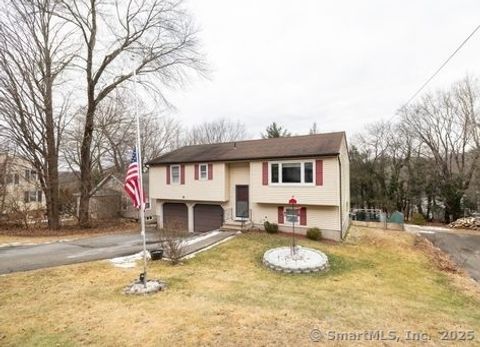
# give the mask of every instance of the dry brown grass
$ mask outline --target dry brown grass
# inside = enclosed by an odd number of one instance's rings
[[[30,272],[0,277],[0,345],[91,345],[112,346],[165,345],[173,346],[199,345],[246,346],[309,345],[311,328],[340,331],[395,330],[400,334],[407,330],[428,332],[433,338],[422,345],[439,345],[438,330],[475,330],[478,345],[480,330],[480,298],[475,295],[475,285],[465,285],[468,281],[463,275],[442,272],[428,254],[418,247],[413,236],[405,233],[356,228],[352,230],[350,239],[342,244],[320,243],[301,239],[300,244],[320,249],[330,255],[331,269],[328,274],[284,275],[265,269],[260,262],[263,252],[271,247],[288,244],[289,238],[250,232],[203,253],[176,267],[160,261],[150,266],[150,275],[165,280],[169,286],[165,292],[145,297],[127,297],[121,294],[121,289],[140,273],[140,267],[132,270],[114,268],[106,261]],[[365,341],[337,344],[351,346],[384,344]],[[406,340],[399,344],[411,345]]]
[[[433,246],[432,242],[420,236],[416,236],[414,241],[417,248],[422,250],[441,271],[456,273],[464,272],[451,258],[448,254],[445,253],[437,247]]]
[[[28,229],[16,226],[12,226],[0,225],[0,243],[20,242],[21,243],[35,243],[51,241],[58,239],[69,238],[67,239],[88,237],[93,235],[108,234],[138,230],[138,224],[128,220],[115,219],[117,220],[98,222],[90,228],[86,229],[82,229],[75,223],[70,223],[63,225],[59,230],[50,230],[45,225],[35,227],[33,226]]]

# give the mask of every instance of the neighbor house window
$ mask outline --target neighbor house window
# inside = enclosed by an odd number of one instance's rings
[[[200,180],[207,180],[208,178],[208,164],[200,164],[199,166],[200,176]]]
[[[179,184],[180,182],[180,166],[178,165],[172,165],[171,168],[171,182],[174,184]]]
[[[43,192],[41,191],[25,191],[24,194],[24,201],[25,203],[32,202],[42,202],[43,194]]]
[[[28,181],[32,180],[35,181],[37,180],[37,172],[35,170],[31,170],[27,169],[25,171],[25,179]]]
[[[307,161],[303,162],[301,161],[293,161],[295,162],[290,162],[270,163],[270,183],[275,184],[313,184],[313,161]]]

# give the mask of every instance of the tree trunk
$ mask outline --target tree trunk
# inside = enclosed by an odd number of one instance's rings
[[[60,208],[59,203],[58,168],[58,160],[56,156],[54,158],[49,158],[48,174],[47,178],[48,180],[48,184],[47,188],[49,195],[49,202],[47,199],[47,205],[49,205],[47,209],[48,215],[48,225],[49,229],[60,229],[60,221],[59,210]]]
[[[431,212],[432,199],[430,195],[428,195],[427,198],[427,209],[426,216],[428,221],[430,221],[434,218],[430,218]]]
[[[80,193],[79,216],[79,223],[81,227],[86,228],[90,227],[89,205],[90,199],[90,192],[92,188],[91,165],[91,147],[94,122],[94,117],[95,107],[90,104],[87,110],[85,128],[81,149],[80,174]]]
[[[48,225],[49,229],[57,229],[60,227],[59,208],[59,192],[58,169],[58,149],[56,145],[55,126],[53,111],[53,82],[51,68],[50,52],[47,51],[45,60],[46,66],[45,96],[44,101],[45,105],[46,135],[47,152],[46,154],[47,168],[45,185],[48,220]]]
[[[89,205],[90,199],[90,192],[92,188],[92,171],[91,148],[94,126],[94,116],[96,109],[96,104],[94,92],[95,88],[91,75],[91,65],[89,64],[87,68],[88,98],[88,105],[86,115],[84,132],[80,156],[80,193],[79,216],[79,223],[81,227],[86,228],[90,227]]]

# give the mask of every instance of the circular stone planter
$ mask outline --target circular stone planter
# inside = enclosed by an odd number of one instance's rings
[[[328,257],[323,252],[309,248],[305,248],[297,245],[295,254],[292,254],[291,247],[280,247],[266,251],[263,257],[263,263],[272,270],[288,273],[305,273],[327,271],[329,267]]]
[[[130,285],[124,288],[124,294],[131,295],[142,295],[155,293],[165,289],[167,283],[156,280],[147,280],[146,285],[140,281],[135,281]]]

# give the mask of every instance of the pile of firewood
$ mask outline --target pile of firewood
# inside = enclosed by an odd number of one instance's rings
[[[467,229],[480,230],[480,218],[474,217],[466,217],[464,218],[460,218],[453,222],[449,224],[449,227],[452,228],[463,229]]]

